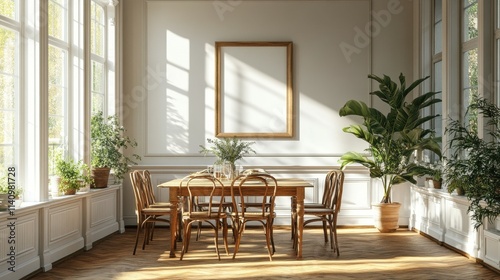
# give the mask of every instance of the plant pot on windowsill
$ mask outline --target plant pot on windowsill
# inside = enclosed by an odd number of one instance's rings
[[[106,188],[108,183],[110,172],[110,168],[93,168],[91,171],[92,177],[94,181],[94,183],[90,186],[93,188]]]
[[[434,189],[441,189],[442,184],[442,180],[438,180],[432,179]]]

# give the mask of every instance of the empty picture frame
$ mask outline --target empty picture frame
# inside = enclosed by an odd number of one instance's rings
[[[215,133],[217,137],[264,138],[293,138],[293,117],[292,42],[216,42],[216,69],[215,96],[216,122]]]

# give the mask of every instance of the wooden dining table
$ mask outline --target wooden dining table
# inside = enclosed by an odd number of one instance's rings
[[[297,259],[302,259],[303,230],[304,208],[305,189],[314,187],[311,183],[299,178],[277,178],[278,185],[277,189],[276,196],[286,196],[291,197],[291,210],[297,212],[297,227],[296,231],[297,237],[297,244],[295,248],[296,256]],[[177,237],[181,237],[176,233],[180,222],[178,218],[178,206],[181,197],[188,197],[189,194],[186,186],[180,187],[182,179],[174,179],[157,185],[160,188],[169,188],[169,200],[172,205],[172,210],[170,220],[170,258],[176,257],[175,252]],[[206,195],[212,190],[213,185],[207,181],[207,185],[198,186],[195,189],[197,193],[192,194],[201,196]],[[257,184],[248,186],[248,196],[258,196],[263,195],[264,188],[261,187]],[[226,179],[221,180],[225,187],[231,187],[231,181]],[[224,193],[224,196],[230,196],[230,191]],[[214,195],[221,195],[217,193]]]

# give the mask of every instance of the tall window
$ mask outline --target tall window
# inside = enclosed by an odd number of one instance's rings
[[[19,52],[20,46],[19,42],[20,32],[19,12],[17,4],[17,1],[7,0],[0,0],[0,176],[4,176],[8,167],[17,165],[18,161],[18,143],[19,123],[18,121],[20,85],[19,78],[19,73],[20,57]]]
[[[49,20],[48,24],[49,34],[48,66],[49,86],[49,155],[49,173],[53,175],[54,169],[55,155],[67,151],[68,145],[68,114],[67,110],[68,106],[69,66],[68,68],[69,38],[68,29],[69,23],[68,0],[49,0]]]
[[[114,5],[119,1],[89,0],[48,0],[44,1],[24,0],[0,0],[0,178],[4,175],[8,167],[16,167],[16,180],[25,190],[24,201],[44,201],[49,199],[48,184],[48,176],[54,173],[55,154],[59,154],[76,160],[85,159],[84,150],[89,140],[85,125],[90,120],[91,112],[115,107],[115,87],[105,81],[109,78],[113,79],[117,70],[112,67],[114,60],[109,59],[107,52],[114,54],[114,41],[107,38],[116,36],[114,25],[108,25],[107,11],[114,16]],[[91,45],[86,49],[84,34],[88,27]],[[93,100],[92,109],[83,105],[89,96]],[[87,54],[92,62],[88,66],[85,60]],[[89,92],[84,92],[87,84],[91,85]],[[90,78],[85,74],[91,73]]]
[[[500,0],[496,0],[495,7],[495,26],[494,30],[495,36],[495,60],[496,58],[495,70],[496,84],[495,82],[496,99],[496,103],[499,107],[500,105]]]
[[[105,82],[106,64],[106,28],[105,11],[102,6],[94,1],[91,1],[91,23],[90,34],[91,56],[91,88],[92,96],[91,94],[92,106],[92,114],[102,111],[105,112],[106,100],[106,86]]]
[[[466,109],[472,101],[472,96],[477,95],[478,93],[478,16],[478,5],[477,0],[463,0],[462,15],[462,30],[461,39],[462,43],[461,45],[462,57],[461,61],[462,65],[462,106],[460,115],[464,116]],[[468,116],[465,116],[466,120],[470,118],[469,114]]]
[[[432,83],[433,91],[440,92],[436,97],[442,100],[442,55],[442,31],[443,25],[442,0],[435,0],[433,10],[433,42],[434,40],[432,55]],[[442,117],[438,117],[433,120],[433,127],[436,132],[436,137],[441,137],[443,132],[442,123]],[[442,116],[442,103],[438,103],[433,105],[432,110],[434,115],[438,115]],[[436,158],[432,158],[432,161],[436,161]],[[433,153],[432,156],[436,156]]]

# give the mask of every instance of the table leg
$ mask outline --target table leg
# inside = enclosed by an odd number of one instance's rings
[[[176,257],[175,253],[176,243],[176,233],[178,226],[180,222],[178,218],[178,199],[177,188],[170,188],[169,197],[170,195],[170,201],[172,205],[170,221],[170,258],[174,258]]]
[[[305,188],[301,187],[303,188],[297,188],[296,207],[297,205],[297,223],[296,227],[297,241],[296,247],[297,254],[296,258],[298,259],[302,259],[303,232],[304,212],[304,206]]]

